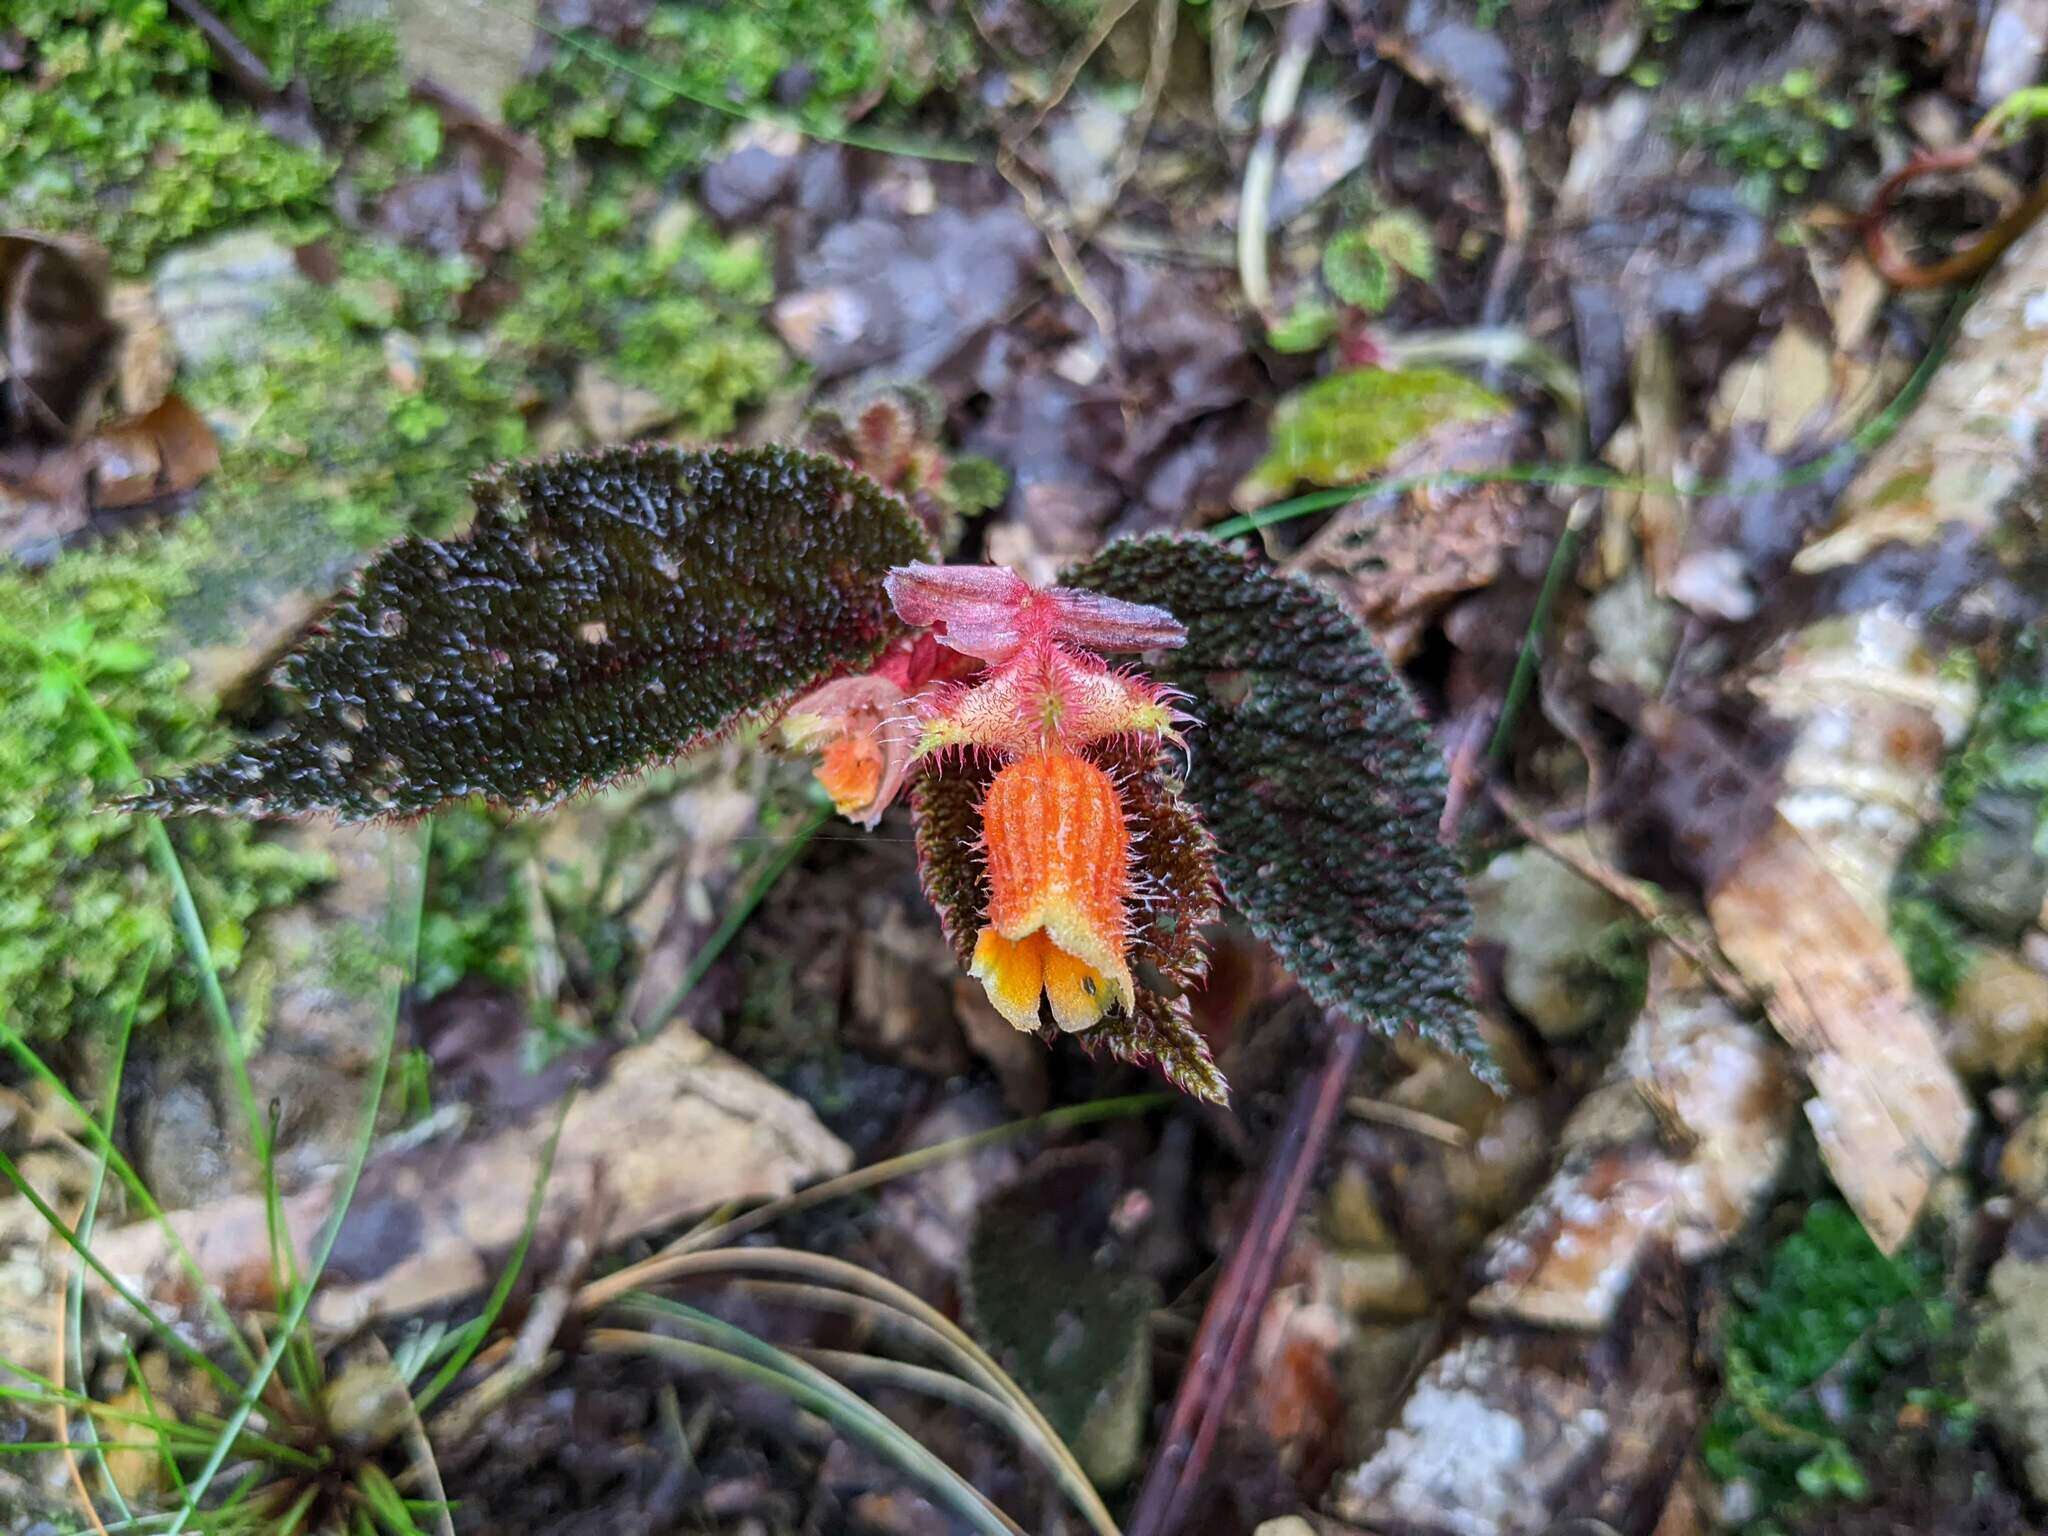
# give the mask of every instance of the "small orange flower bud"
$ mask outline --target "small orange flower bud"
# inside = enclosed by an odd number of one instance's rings
[[[883,752],[872,735],[842,735],[829,740],[824,747],[814,774],[840,814],[857,820],[865,816],[877,803],[884,770]]]
[[[910,764],[910,728],[904,691],[889,679],[874,674],[835,680],[797,702],[776,726],[781,745],[793,750],[819,752],[820,760],[813,773],[840,813],[866,826],[874,826],[898,792]]]
[[[1117,789],[1101,767],[1062,749],[1025,755],[1005,766],[992,781],[982,806],[990,897],[986,925],[978,936],[970,971],[983,982],[996,1009],[1020,1030],[1037,1028],[1041,994],[1050,1000],[1058,1027],[1071,1032],[1092,1027],[1114,1006],[1134,1007],[1134,985],[1128,962],[1129,838]]]

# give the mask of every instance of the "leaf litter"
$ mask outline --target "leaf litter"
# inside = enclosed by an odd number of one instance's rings
[[[1749,7],[1307,6],[1097,19],[1049,2],[947,11],[874,0],[879,52],[791,53],[810,12],[543,4],[537,50],[500,102],[404,88],[437,62],[289,34],[264,7],[219,7],[289,101],[278,130],[315,135],[337,169],[312,228],[300,179],[279,174],[293,291],[375,349],[389,440],[462,443],[434,495],[534,449],[607,454],[611,489],[556,528],[544,470],[497,471],[467,543],[383,517],[324,573],[359,567],[348,594],[205,673],[251,739],[248,780],[157,758],[156,805],[199,794],[416,814],[476,791],[535,805],[646,765],[738,709],[768,715],[892,629],[852,576],[929,550],[1173,607],[1193,643],[1146,660],[1191,700],[1188,759],[1147,766],[1215,835],[1222,906],[1201,911],[1207,990],[1171,932],[1147,962],[1191,990],[1144,1049],[1015,1054],[919,900],[914,821],[890,811],[870,842],[814,816],[792,771],[739,744],[555,809],[526,845],[501,821],[428,898],[444,971],[474,979],[410,1014],[422,1062],[360,1196],[319,1312],[388,1342],[494,1284],[567,1062],[594,1077],[573,1104],[532,1261],[442,1460],[450,1495],[495,1527],[941,1530],[915,1481],[848,1438],[825,1448],[784,1398],[644,1357],[617,1371],[558,1324],[591,1271],[671,1244],[713,1206],[1147,1082],[1123,1055],[1229,1076],[1232,1108],[1158,1107],[1028,1140],[1038,1159],[941,1159],[878,1200],[782,1215],[777,1242],[868,1267],[968,1321],[1130,1499],[1124,1530],[1284,1531],[1293,1518],[1415,1531],[2023,1529],[2045,1440],[2019,1362],[2037,1350],[2041,1191],[2023,1156],[2048,1039],[2041,898],[1999,844],[2038,846],[2047,820],[2016,635],[2040,622],[2038,229],[2017,239],[1970,293],[1887,286],[1864,252],[1866,209],[1932,262],[2020,204],[2030,151],[2000,142],[1963,177],[1881,202],[1886,177],[1969,133],[2001,49],[2042,50],[2028,6]],[[258,462],[286,478],[296,449],[175,353],[193,326],[108,283],[69,230],[7,236],[1,490],[15,559],[87,559],[110,539],[171,560]],[[762,540],[826,539],[852,464],[914,514],[780,594],[649,591],[673,642],[630,662],[632,612],[512,603],[466,653],[504,652],[518,707],[488,703],[490,775],[465,763],[456,702],[339,645],[402,647],[455,575],[500,582],[522,536],[597,542],[651,570],[688,523],[647,469],[692,464],[709,431],[643,361],[716,323],[750,324],[809,372],[770,369],[732,332],[698,374],[749,443],[800,442],[825,460],[742,454],[818,497],[759,501]],[[234,994],[262,1081],[281,1085],[289,1220],[319,1211],[328,1133],[302,1103],[356,1082],[345,869],[323,895],[258,920]],[[588,354],[502,338],[587,281],[540,267],[546,211],[616,194],[662,264],[654,284],[607,279],[625,312],[574,317]],[[1027,1529],[1089,1528],[1015,1438],[895,1370],[875,1399]],[[783,1348],[916,1361],[872,1315],[741,1285],[689,1296]],[[269,1273],[262,1200],[244,1160],[224,1196],[177,1218],[216,1284],[257,1306]],[[1810,1247],[1825,1239],[1847,1318],[1824,1360],[1761,1356]],[[658,683],[684,699],[658,732],[612,741],[542,656],[597,690]],[[412,709],[450,733],[383,800],[350,743]],[[779,666],[706,648],[731,601],[816,639],[815,665]],[[224,1140],[204,1085],[136,1151],[170,1183]],[[1017,145],[1020,176],[805,137]],[[102,1249],[179,1306],[159,1227],[105,1220]],[[1628,896],[1501,901],[1468,946],[1465,875]],[[262,513],[305,522],[359,494],[332,463]],[[710,38],[735,115],[688,105],[703,83],[676,38]],[[1321,1010],[1371,1004],[1390,1036],[1336,1050]],[[243,367],[288,313],[241,284]],[[206,1083],[170,1033],[140,1043],[145,1075]],[[23,31],[0,56],[51,90],[49,32]],[[1231,739],[1250,718],[1297,733],[1265,761]],[[1256,524],[1263,560],[1186,538]],[[1215,599],[1250,559],[1261,618]],[[1575,855],[1533,882],[1533,836]],[[1314,668],[1280,642],[1299,624],[1321,637]],[[718,297],[635,325],[680,289]],[[1396,696],[1427,725],[1371,724]],[[1565,1030],[1537,998],[1588,1000]]]

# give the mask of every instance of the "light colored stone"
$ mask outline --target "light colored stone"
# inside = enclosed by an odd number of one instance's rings
[[[264,323],[275,307],[310,284],[298,270],[291,249],[266,231],[244,229],[174,250],[161,261],[153,275],[157,308],[184,365],[190,368],[222,358],[246,362],[258,359],[275,328]]]
[[[401,58],[408,72],[449,88],[492,121],[503,121],[502,97],[521,78],[537,37],[535,0],[390,0],[389,10],[398,35]]]
[[[607,375],[594,363],[587,361],[578,365],[574,390],[574,403],[579,421],[594,443],[613,443],[641,438],[674,418],[674,409],[650,390],[620,383]]]
[[[2048,1061],[2048,977],[2005,950],[1983,948],[1966,970],[1947,1013],[1949,1058],[1960,1071],[2010,1080]]]
[[[606,1218],[599,1241],[607,1247],[731,1202],[779,1197],[808,1182],[847,1171],[852,1155],[805,1104],[680,1025],[618,1053],[599,1082],[574,1099],[562,1128],[540,1219],[541,1230],[565,1230],[599,1198]],[[520,1230],[554,1117],[542,1112],[470,1144],[413,1146],[378,1160],[366,1171],[337,1242],[333,1268],[311,1311],[317,1325],[347,1329],[373,1318],[409,1314],[489,1287]],[[259,1307],[273,1301],[264,1200],[252,1193],[171,1215],[172,1223],[231,1308]],[[107,1234],[95,1244],[101,1259],[155,1303],[172,1308],[188,1288],[156,1222],[143,1222]],[[303,1260],[329,1214],[334,1185],[324,1181],[284,1201],[285,1222]]]
[[[1548,1041],[1567,1041],[1579,1037],[1600,1020],[1609,990],[1599,985],[1598,959],[1611,926],[1628,915],[1620,903],[1540,848],[1528,847],[1498,855],[1472,884],[1476,938],[1500,943],[1505,949],[1503,987],[1508,1000]]]
[[[1989,1313],[1968,1362],[1967,1379],[1971,1397],[2012,1452],[2034,1496],[2048,1499],[2048,1265],[2008,1255],[1992,1266],[1987,1288]]]

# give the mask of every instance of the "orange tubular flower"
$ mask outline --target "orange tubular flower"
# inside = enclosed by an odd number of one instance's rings
[[[918,719],[917,756],[971,750],[1002,761],[980,807],[990,902],[969,965],[999,1012],[1020,1030],[1037,1029],[1043,998],[1062,1031],[1088,1030],[1114,1008],[1135,1009],[1135,988],[1129,963],[1130,836],[1120,793],[1106,772],[1077,749],[1115,737],[1174,734],[1179,717],[1165,692],[1138,675],[1111,670],[1094,652],[1172,647],[1185,639],[1181,626],[1162,610],[1068,589],[1038,590],[1002,568],[911,566],[892,571],[888,586],[900,618],[932,630],[941,644],[989,664],[975,682],[929,688],[912,701]]]
[[[1041,992],[1050,1001],[1057,1026],[1070,1033],[1094,1026],[1112,1006],[1134,1007],[1134,985],[1126,957],[1129,837],[1117,791],[1103,769],[1069,752],[1057,750],[1029,755],[1007,764],[992,782],[982,806],[990,890],[988,923],[977,938],[971,969],[1003,1016],[1021,1030],[1037,1028]]]

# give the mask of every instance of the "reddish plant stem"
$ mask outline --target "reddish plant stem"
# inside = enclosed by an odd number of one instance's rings
[[[1169,1536],[1185,1522],[1232,1401],[1296,1218],[1333,1129],[1364,1040],[1364,1027],[1332,1012],[1333,1035],[1320,1068],[1299,1085],[1254,1202],[1209,1299],[1177,1391],[1172,1414],[1126,1530],[1128,1536]]]
[[[1972,244],[1933,264],[1919,265],[1895,250],[1885,231],[1895,198],[1911,182],[1939,172],[1963,170],[1976,163],[1991,145],[1988,139],[1974,135],[1960,144],[1918,154],[1882,182],[1858,222],[1869,259],[1882,276],[1895,287],[1915,290],[1946,286],[1973,278],[1982,273],[2048,209],[2048,179],[2043,182]]]

